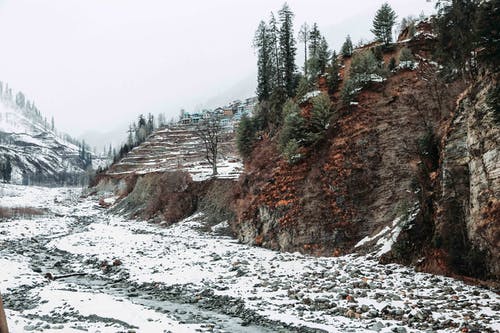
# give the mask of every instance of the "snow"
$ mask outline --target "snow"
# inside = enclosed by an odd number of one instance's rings
[[[321,94],[321,91],[319,90],[315,90],[310,92],[309,92],[304,95],[305,96],[300,99],[301,103],[313,98],[316,97]]]
[[[377,240],[376,245],[380,248],[373,254],[377,257],[380,257],[391,250],[393,245],[396,241],[403,228],[410,225],[414,220],[418,214],[419,210],[418,203],[417,203],[407,212],[393,220],[391,227],[386,226],[380,231],[376,234],[372,236],[368,236],[360,240],[355,246],[355,249],[371,243],[375,240]]]
[[[74,258],[70,263],[72,271],[81,272],[104,279],[120,280],[123,272],[127,272],[127,280],[138,285],[146,283],[160,286],[178,286],[196,295],[208,289],[218,295],[241,300],[245,307],[270,320],[334,332],[370,332],[369,327],[377,322],[383,324],[381,332],[390,332],[403,325],[400,321],[380,318],[372,319],[364,312],[357,318],[350,318],[345,314],[353,305],[356,309],[363,305],[380,313],[386,306],[413,311],[422,300],[437,307],[432,316],[449,318],[458,324],[466,311],[459,307],[449,307],[448,294],[442,291],[450,286],[462,297],[472,304],[474,313],[483,314],[489,318],[483,325],[494,330],[500,329],[500,316],[493,308],[500,300],[499,296],[489,290],[468,286],[453,279],[415,272],[410,268],[397,265],[379,265],[373,253],[366,256],[312,257],[296,253],[282,253],[241,244],[234,239],[219,234],[220,230],[228,226],[226,221],[208,231],[201,231],[204,225],[203,214],[197,214],[179,223],[163,228],[155,225],[111,215],[97,205],[96,198],[78,199],[78,189],[56,189],[30,188],[1,184],[0,193],[15,196],[18,205],[45,206],[50,210],[48,216],[33,220],[23,239],[18,230],[27,226],[29,221],[0,222],[2,240],[16,239],[31,240],[39,233],[49,241],[45,246],[48,252],[63,251]],[[45,331],[71,332],[80,329],[105,332],[125,331],[124,323],[138,328],[139,332],[162,332],[166,327],[173,332],[192,332],[201,327],[197,324],[182,324],[168,313],[161,313],[124,295],[83,288],[74,281],[59,280],[48,282],[31,269],[28,259],[22,255],[0,248],[0,291],[5,294],[25,284],[37,287],[29,290],[32,299],[41,298],[36,307],[21,312],[8,309],[7,314],[13,332],[23,332],[25,325],[34,325],[41,318],[69,314],[71,320],[59,325],[51,323]],[[395,219],[391,226],[359,242],[358,247],[375,241],[380,247],[376,256],[388,249],[404,227],[413,220],[419,210],[416,205],[406,214]],[[89,262],[121,260],[120,273],[107,273]],[[114,319],[112,323],[84,320],[92,315]],[[77,224],[75,217],[84,217],[93,223]],[[336,303],[332,306],[316,309],[311,304]],[[354,295],[356,303],[350,302],[346,295]],[[370,287],[358,288],[355,283],[364,283]],[[406,326],[408,333],[419,330]],[[52,212],[60,212],[56,217]],[[453,332],[449,329],[440,332]]]

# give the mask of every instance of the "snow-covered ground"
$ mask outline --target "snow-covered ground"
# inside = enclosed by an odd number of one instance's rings
[[[0,206],[28,206],[48,209],[46,216],[0,222],[0,291],[4,297],[11,332],[38,330],[48,332],[75,332],[83,330],[94,332],[330,332],[459,332],[465,327],[482,332],[498,332],[500,328],[500,298],[495,292],[448,278],[415,272],[410,268],[394,265],[379,265],[374,256],[349,256],[334,258],[317,258],[294,253],[281,253],[240,244],[235,240],[224,235],[225,223],[211,228],[205,224],[201,213],[167,228],[110,215],[97,205],[97,198],[79,198],[77,189],[54,189],[0,185]],[[85,275],[58,279],[51,281],[44,277],[47,272],[56,277],[77,272]]]

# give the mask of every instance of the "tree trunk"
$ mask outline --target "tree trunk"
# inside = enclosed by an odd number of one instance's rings
[[[7,322],[5,314],[2,299],[0,294],[0,333],[6,333],[10,332],[8,330]]]

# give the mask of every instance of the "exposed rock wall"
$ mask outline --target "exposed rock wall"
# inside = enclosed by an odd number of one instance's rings
[[[447,135],[445,139],[442,153],[440,213],[437,220],[436,229],[437,235],[450,235],[449,228],[463,228],[467,240],[465,253],[457,254],[472,262],[462,264],[476,265],[481,264],[484,254],[486,259],[486,268],[491,275],[500,276],[500,126],[494,121],[493,109],[486,103],[486,97],[491,88],[498,83],[491,74],[478,78],[478,83],[471,86],[458,104]],[[471,251],[475,251],[475,256],[471,256]]]

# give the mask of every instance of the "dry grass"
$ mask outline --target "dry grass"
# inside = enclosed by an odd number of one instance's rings
[[[44,214],[45,212],[42,210],[37,208],[29,207],[0,207],[0,219],[9,219],[18,217],[25,218],[31,218],[34,216],[39,216]]]

